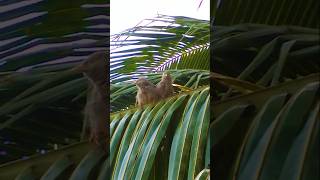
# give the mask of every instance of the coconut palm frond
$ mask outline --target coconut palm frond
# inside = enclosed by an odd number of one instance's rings
[[[137,89],[133,83],[134,82],[126,82],[124,83],[111,84],[111,94],[110,99],[111,111],[113,112],[117,111],[121,109],[125,109],[134,106]],[[188,69],[184,69],[182,70],[168,70],[173,79],[174,83],[191,89],[195,89],[201,86],[209,84],[209,71],[202,70]],[[148,80],[154,84],[157,84],[161,79],[162,73],[150,73],[144,75]],[[175,93],[179,93],[182,89],[177,88]]]
[[[186,67],[191,67],[191,64],[196,62],[196,59],[203,62],[208,62],[209,56],[208,50],[209,44],[209,22],[185,17],[179,17],[159,15],[158,17],[151,19],[147,19],[135,27],[126,31],[121,34],[113,36],[111,42],[111,62],[110,66],[111,74],[110,78],[112,83],[128,80],[139,74],[143,74],[154,71],[161,71],[170,68],[172,63],[176,63],[185,59],[190,64]],[[198,56],[194,56],[194,54],[201,54]],[[194,66],[199,66],[199,63]]]
[[[215,14],[215,25],[232,25],[244,23],[255,23],[273,25],[291,25],[319,29],[320,24],[319,23],[318,18],[320,2],[316,0],[310,0],[302,1],[298,0],[284,1],[272,0],[266,1],[262,0],[250,1],[224,0],[216,0],[216,2],[220,2]]]
[[[151,177],[163,177],[160,179],[165,179],[189,177],[195,177],[204,167],[203,161],[199,159],[206,150],[207,139],[209,127],[209,103],[210,105],[209,86],[195,89],[192,93],[186,94],[181,94],[160,102],[155,105],[151,105],[147,106],[142,109],[130,110],[124,110],[124,112],[117,112],[112,115],[111,132],[112,132],[110,161],[112,166],[112,179],[129,179],[134,178],[141,179]],[[162,166],[162,171],[153,171],[158,166]],[[192,168],[188,170],[185,166]]]

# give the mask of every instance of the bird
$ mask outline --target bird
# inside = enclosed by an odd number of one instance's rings
[[[168,72],[164,72],[162,76],[161,80],[156,86],[156,87],[158,91],[161,96],[161,99],[164,99],[169,97],[173,95],[174,93],[173,84],[172,86],[173,82],[173,81],[169,73]]]
[[[92,54],[86,59],[81,63],[71,70],[77,72],[82,72],[88,81],[88,85],[86,103],[84,110],[84,118],[82,134],[82,140],[84,139],[88,132],[90,133],[89,140],[91,142],[107,151],[110,149],[106,147],[109,140],[109,125],[108,120],[109,112],[108,114],[107,96],[109,89],[106,83],[108,78],[107,57],[107,52],[103,51],[99,51]]]
[[[147,79],[140,77],[135,83],[135,84],[137,87],[136,103],[139,107],[143,107],[142,106],[150,103],[154,103],[158,102],[161,98],[161,96],[156,86],[152,83],[147,80]]]
[[[135,83],[138,89],[136,99],[136,104],[140,107],[147,104],[151,103],[155,103],[159,101],[167,98],[173,95],[174,93],[173,85],[172,84],[173,82],[171,77],[170,74],[165,72],[162,76],[161,80],[156,86],[145,78],[139,78]]]

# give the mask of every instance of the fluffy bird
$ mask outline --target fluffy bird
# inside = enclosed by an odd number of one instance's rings
[[[82,72],[88,80],[87,98],[84,113],[84,122],[82,136],[82,140],[89,130],[90,135],[89,137],[89,141],[104,149],[108,151],[109,148],[105,148],[109,139],[109,132],[108,113],[107,100],[108,88],[106,83],[107,81],[107,71],[108,71],[106,58],[107,52],[103,51],[92,53],[86,60],[71,70],[78,72]]]
[[[173,95],[174,93],[173,84],[172,86],[173,82],[172,79],[169,73],[168,72],[164,72],[162,76],[162,78],[160,82],[158,83],[156,87],[158,91],[161,96],[162,100],[163,99],[167,98]]]
[[[160,100],[161,99],[161,95],[160,97],[157,87],[152,83],[147,80],[148,79],[143,78],[139,78],[135,83],[138,89],[136,99],[136,104],[141,107],[142,106],[146,104],[153,103],[154,103]]]

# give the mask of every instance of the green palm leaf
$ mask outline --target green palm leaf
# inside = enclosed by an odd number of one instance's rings
[[[137,109],[137,111],[129,110],[122,110],[127,113],[119,112],[113,113],[112,117],[116,118],[125,114],[131,113],[131,119],[126,125],[126,130],[113,135],[114,138],[121,136],[123,140],[119,146],[114,151],[118,156],[111,156],[117,159],[112,162],[113,170],[112,178],[117,179],[121,178],[125,179],[130,177],[137,179],[149,179],[150,176],[157,177],[157,175],[151,174],[152,169],[157,165],[156,157],[163,151],[170,152],[164,149],[171,149],[171,151],[170,156],[177,156],[179,153],[174,150],[175,145],[170,145],[171,138],[175,143],[174,136],[182,136],[183,123],[190,121],[192,116],[192,122],[196,124],[196,119],[200,118],[198,123],[202,123],[205,125],[197,127],[197,132],[205,133],[193,139],[190,136],[194,130],[192,128],[184,133],[188,132],[189,139],[181,145],[185,144],[186,147],[194,146],[193,155],[188,151],[184,152],[184,156],[188,163],[189,155],[193,160],[189,168],[194,165],[199,166],[196,170],[191,170],[192,174],[189,175],[190,178],[195,177],[198,172],[199,171],[204,168],[204,161],[198,160],[197,159],[204,155],[207,139],[209,119],[208,114],[209,97],[208,96],[208,87],[204,86],[196,89],[191,92],[179,94],[169,99],[166,103],[162,102],[159,103],[154,106],[148,106],[144,109]],[[181,166],[183,162],[173,161],[169,161],[169,156],[166,161],[168,170],[168,175],[171,176],[170,166]],[[181,168],[181,170],[176,171],[187,176],[188,172]],[[194,104],[191,106],[184,103],[188,100]],[[174,134],[168,133],[170,127],[177,127],[169,131]],[[193,99],[197,99],[201,98],[193,103]],[[202,148],[198,149],[199,144]],[[164,142],[169,141],[168,144]]]
[[[110,80],[114,83],[130,79],[132,77],[154,71],[162,71],[171,68],[177,68],[181,69],[185,68],[200,69],[208,69],[209,55],[209,22],[185,17],[179,17],[160,15],[158,17],[144,20],[141,24],[118,35],[113,36],[111,42],[111,73]]]
[[[231,25],[243,23],[254,23],[274,25],[292,25],[315,28],[319,28],[318,18],[319,10],[319,1],[315,0],[300,1],[298,0],[285,1],[271,0],[267,1],[261,0],[254,0],[256,1],[248,0],[241,1],[233,0],[217,0],[213,2],[220,2],[218,9],[215,13],[215,25]]]

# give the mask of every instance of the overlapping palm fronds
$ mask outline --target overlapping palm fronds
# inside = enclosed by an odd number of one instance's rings
[[[267,87],[276,85],[282,82],[290,81],[309,74],[319,72],[320,68],[319,63],[319,36],[318,31],[314,29],[291,26],[274,26],[250,24],[242,24],[233,26],[217,26],[214,32],[216,35],[213,39],[212,48],[214,52],[214,61],[212,69],[216,72],[253,83],[263,87]],[[222,86],[218,83],[215,90],[220,92],[219,96],[224,99],[232,94],[231,90],[225,92],[226,85]],[[239,93],[233,92],[238,95]]]
[[[162,72],[157,72],[169,68],[188,68],[208,69],[209,56],[208,49],[208,43],[209,35],[208,22],[190,18],[162,16],[159,21],[168,23],[144,27],[140,26],[139,32],[136,27],[126,33],[122,34],[116,45],[121,45],[112,50],[111,73],[115,72],[122,76],[122,80],[111,77],[112,82],[111,89],[111,107],[113,111],[111,129],[113,135],[111,141],[112,155],[101,165],[102,160],[99,154],[93,156],[93,153],[83,154],[85,150],[81,150],[82,154],[77,153],[72,147],[69,153],[77,157],[86,156],[80,161],[62,153],[57,160],[50,159],[52,166],[48,163],[36,172],[24,171],[18,176],[48,177],[51,173],[52,177],[67,177],[76,178],[80,176],[94,178],[98,176],[103,179],[108,173],[108,162],[113,162],[112,173],[118,176],[127,175],[119,165],[127,162],[123,160],[124,153],[128,153],[127,149],[130,137],[134,137],[130,133],[125,136],[121,133],[132,130],[138,133],[137,140],[130,146],[137,150],[146,152],[145,156],[137,151],[133,157],[139,157],[140,161],[127,161],[134,164],[135,169],[129,176],[149,178],[156,167],[150,167],[158,163],[157,159],[162,155],[158,153],[163,146],[163,142],[166,141],[166,152],[170,151],[171,146],[168,137],[178,136],[185,139],[186,145],[178,145],[176,151],[171,153],[172,158],[178,158],[181,162],[169,165],[178,168],[186,162],[190,163],[188,172],[183,173],[178,170],[171,172],[166,169],[166,173],[158,172],[164,176],[196,177],[209,161],[209,156],[207,142],[209,122],[208,111],[209,107],[208,85],[209,71],[189,69],[185,70],[169,70],[175,82],[185,87],[189,87],[189,91],[179,94],[182,90],[176,89],[177,94],[164,106],[164,101],[143,110],[132,108],[136,89],[131,81],[118,83],[124,80],[129,80],[134,72],[146,75],[152,82],[157,83],[160,79]],[[68,131],[72,136],[65,137],[66,133],[60,133],[61,137],[53,136],[55,144],[49,144],[54,147],[73,142],[80,133],[81,108],[84,100],[85,88],[84,79],[67,71],[57,72],[69,68],[62,63],[62,67],[53,65],[42,67],[37,65],[27,69],[19,70],[27,73],[15,73],[8,76],[3,76],[3,89],[10,89],[14,82],[27,82],[24,86],[17,90],[18,97],[7,96],[0,112],[4,119],[3,127],[8,129],[16,126],[21,122],[28,124],[25,119],[30,117],[33,122],[39,122],[45,116],[34,116],[40,114],[41,110],[51,114],[55,109],[55,114],[46,119],[58,119],[62,116],[68,117],[68,121],[61,119],[65,126],[72,127]],[[139,56],[147,54],[153,57],[154,63],[137,63],[125,53],[133,53],[130,57],[139,58]],[[183,132],[177,131],[178,125],[184,123],[186,127],[190,124],[201,123],[195,129],[191,127],[187,129],[183,128]],[[53,157],[54,151],[42,157],[34,157],[39,163],[44,161],[48,162],[47,158]],[[117,63],[127,65],[122,68],[117,67],[112,64],[116,58],[120,59]],[[132,124],[137,123],[137,119],[144,129],[132,129]],[[135,50],[131,47],[137,48],[137,45],[151,45],[154,49],[146,47]],[[190,158],[179,158],[179,149],[183,150],[185,155]],[[17,177],[17,173],[6,173],[4,177]],[[9,169],[15,164],[3,165],[2,170]],[[132,42],[133,37],[140,39],[129,47],[127,44]],[[190,136],[194,131],[198,132],[197,139]],[[151,139],[141,141],[141,137],[146,135]],[[186,151],[183,147],[192,147],[193,152]],[[98,173],[91,174],[96,168],[102,170]],[[134,112],[140,112],[149,116],[140,116]],[[173,125],[175,126],[169,135],[167,131]],[[163,160],[162,165],[169,166],[168,161]],[[40,128],[32,127],[32,131],[37,132]],[[49,138],[52,131],[46,129]],[[148,69],[143,73],[137,69]],[[7,114],[19,113],[12,117]],[[5,95],[10,95],[9,91],[4,91]],[[130,63],[137,68],[131,69]],[[36,76],[24,76],[31,73]],[[206,153],[205,161],[198,158],[203,158]],[[47,143],[45,137],[42,143]],[[124,47],[128,50],[120,50]],[[151,145],[150,141],[156,143]],[[144,32],[149,29],[149,33]],[[186,63],[181,66],[181,62]],[[51,107],[48,111],[46,107]],[[203,119],[198,122],[198,118]],[[48,120],[43,124],[48,124]],[[143,145],[141,150],[139,145]],[[77,163],[77,167],[72,166]],[[41,79],[45,76],[46,80]],[[198,110],[202,111],[199,115]],[[154,39],[145,39],[149,37]],[[79,147],[85,149],[88,147]],[[158,73],[150,73],[154,71]],[[71,167],[72,171],[68,171]]]
[[[18,71],[23,72],[35,69],[45,71],[55,71],[69,68],[86,57],[87,55],[100,49],[104,49],[108,47],[109,39],[108,17],[105,13],[109,6],[106,2],[100,0],[89,2],[82,0],[77,1],[73,3],[67,3],[63,5],[59,2],[51,1],[37,0],[35,1],[25,1],[1,2],[2,10],[0,13],[1,20],[0,33],[1,46],[0,47],[0,71]]]
[[[304,2],[296,0],[290,1],[229,1],[221,1],[215,20],[214,33],[212,47],[214,61],[211,65],[214,72],[230,77],[232,81],[218,82],[222,79],[213,78],[215,98],[211,107],[213,118],[210,128],[212,144],[212,178],[217,179],[257,180],[280,179],[318,179],[320,175],[317,171],[319,164],[315,159],[320,157],[316,152],[319,147],[316,141],[319,137],[319,112],[316,112],[319,107],[319,62],[319,34],[317,16],[319,12],[319,1],[309,0]],[[248,87],[255,87],[251,84],[261,87],[251,91],[242,91]]]
[[[210,98],[209,93],[209,81],[210,76],[209,69],[209,22],[183,17],[160,16],[151,20],[151,24],[136,27],[133,31],[127,31],[116,40],[118,47],[111,51],[111,93],[110,104],[113,112],[111,116],[111,154],[110,158],[112,179],[193,179],[199,176],[208,177],[208,169],[203,172],[201,171],[208,167],[210,156],[210,147],[208,141],[210,116],[209,111]],[[154,84],[158,83],[164,70],[168,71],[173,78],[175,83],[180,85],[181,89],[177,88],[174,96],[164,101],[141,108],[134,107],[136,88],[132,81],[120,82],[133,79],[137,75],[143,75]],[[160,22],[166,25],[156,25]]]
[[[211,64],[214,73],[204,70],[190,70],[194,69],[209,69],[206,65],[202,66],[198,60],[207,62],[210,56],[207,47],[209,40],[208,22],[182,17],[158,16],[114,38],[111,43],[113,47],[111,58],[111,108],[113,112],[111,116],[111,157],[104,159],[102,153],[90,151],[86,143],[71,146],[70,148],[35,157],[31,161],[21,161],[0,167],[0,172],[8,177],[27,176],[37,178],[49,176],[67,178],[96,178],[105,179],[109,172],[113,179],[129,178],[146,179],[208,179],[210,170],[213,179],[319,179],[318,168],[319,111],[319,90],[319,62],[319,39],[318,30],[309,28],[318,27],[314,20],[317,11],[310,11],[312,6],[318,5],[319,1],[270,1],[272,6],[268,8],[267,1],[231,1],[220,1],[219,6],[224,12],[218,11],[214,20],[219,25],[213,26],[212,47],[214,60]],[[176,95],[163,101],[140,108],[133,107],[136,89],[130,81],[125,81],[142,74],[156,84],[159,80],[163,69],[169,69],[177,84],[193,89],[187,92],[176,89]],[[60,98],[73,98],[81,101],[82,94],[75,96],[71,87]],[[210,107],[208,78],[212,80],[214,98]],[[45,90],[52,83],[47,83],[32,94],[31,98]],[[261,23],[266,22],[271,25],[244,24],[225,26],[240,22]],[[294,11],[295,7],[301,7],[291,20],[286,13]],[[73,84],[77,91],[82,91],[80,80]],[[26,83],[38,81],[39,76],[32,76]],[[55,77],[52,81],[56,88],[59,84],[59,78]],[[300,25],[306,27],[288,26],[272,26],[283,23],[287,25]],[[46,99],[60,100],[47,93]],[[62,74],[70,80],[78,79],[70,75]],[[208,168],[210,154],[213,170]],[[35,107],[32,103],[22,113]],[[26,80],[24,76],[17,76],[20,81]],[[77,130],[72,129],[67,131],[77,134]],[[236,11],[229,10],[236,6]],[[48,72],[47,77],[54,75]],[[65,128],[74,126],[67,124]],[[181,70],[187,67],[191,69]]]
[[[246,23],[250,23],[270,25],[288,25],[304,27],[319,29],[320,25],[318,20],[318,16],[319,12],[320,2],[316,0],[308,0],[304,1],[296,0],[287,1],[283,0],[267,0],[269,1],[261,0],[252,1],[250,0],[239,1],[237,0],[214,0],[210,5],[219,4],[219,9],[215,13],[215,25],[232,25]],[[211,10],[215,10],[212,7]]]
[[[316,178],[320,176],[315,170],[318,166],[316,160],[320,156],[316,152],[318,148],[319,128],[319,114],[318,110],[319,106],[318,92],[319,86],[319,74],[315,74],[300,79],[278,85],[253,93],[223,101],[214,102],[211,108],[214,120],[211,124],[210,128],[212,143],[212,153],[217,156],[212,156],[212,160],[214,168],[213,173],[214,177],[233,179],[283,179]]]
[[[82,111],[85,99],[86,82],[81,74],[73,74],[66,71],[93,52],[108,48],[109,38],[108,17],[105,12],[109,9],[109,4],[100,0],[88,1],[82,0],[71,3],[63,3],[56,1],[46,1],[42,0],[26,1],[17,0],[15,1],[1,1],[0,22],[0,123],[0,139],[1,163],[16,159],[25,158],[33,154],[39,154],[78,141],[82,122]]]
[[[169,68],[182,68],[205,69],[209,69],[209,22],[185,17],[180,17],[160,15],[158,17],[144,20],[134,28],[126,31],[121,34],[113,36],[111,40],[111,74],[110,78],[112,83],[124,81],[145,73],[158,71],[162,71]]]
[[[181,94],[153,106],[149,106],[144,109],[128,110],[120,114],[117,113],[112,116],[111,130],[112,134],[111,147],[111,155],[112,179],[128,179],[126,178],[148,179],[153,177],[161,179],[174,178],[194,178],[205,166],[205,161],[209,162],[210,156],[204,157],[205,152],[210,150],[206,148],[209,124],[209,87],[202,87],[186,94]]]

